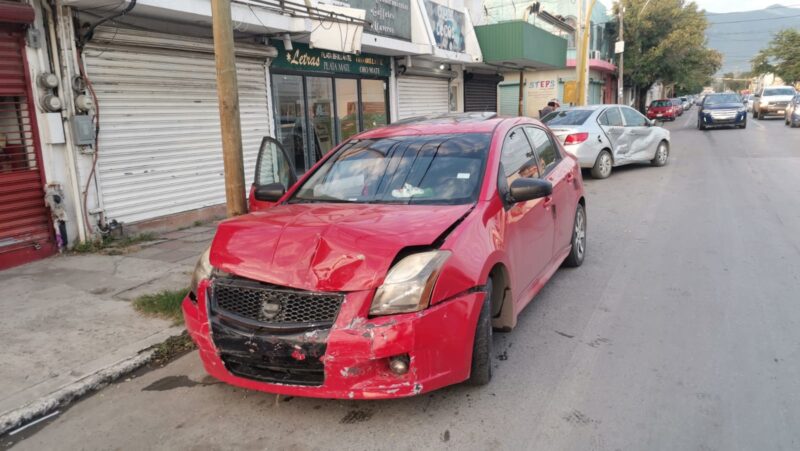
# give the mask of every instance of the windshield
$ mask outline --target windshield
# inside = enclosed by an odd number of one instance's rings
[[[683,103],[679,100],[681,99],[674,98],[676,99],[671,99],[671,101],[673,104],[674,105],[680,105]]]
[[[357,140],[347,143],[326,161],[300,188],[289,203],[309,202],[396,203],[407,204],[416,203],[435,204],[462,204],[474,202],[478,195],[491,138],[490,134],[467,133],[455,135],[438,135],[404,136],[365,140]]]
[[[770,89],[765,89],[763,95],[766,96],[791,96],[795,95],[794,89],[790,88],[774,88]]]
[[[593,112],[593,110],[571,109],[573,110],[567,110],[557,111],[549,114],[542,119],[542,122],[550,126],[559,125],[567,125],[571,126],[576,125],[582,125]]]
[[[656,100],[658,101],[654,101],[651,103],[651,107],[668,107],[672,106],[672,102],[669,100]]]
[[[718,95],[708,96],[705,100],[704,105],[726,104],[735,103],[742,103],[742,101],[738,95],[734,94],[722,94]]]

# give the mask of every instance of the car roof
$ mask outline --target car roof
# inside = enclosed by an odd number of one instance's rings
[[[367,131],[358,135],[358,139],[373,139],[394,136],[440,134],[465,133],[490,133],[503,121],[520,118],[503,117],[494,112],[474,112],[470,113],[453,113],[422,116],[409,118],[400,120],[386,126]]]

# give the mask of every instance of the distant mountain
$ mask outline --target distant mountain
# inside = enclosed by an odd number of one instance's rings
[[[790,28],[800,29],[800,8],[791,8],[779,5],[774,5],[764,9],[751,11],[727,13],[705,13],[710,24],[706,32],[709,46],[723,53],[723,66],[719,73],[750,71],[751,66],[750,61],[759,51],[767,46],[774,34],[783,29]]]

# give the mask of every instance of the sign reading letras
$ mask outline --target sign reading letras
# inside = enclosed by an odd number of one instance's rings
[[[306,45],[301,43],[293,43],[293,50],[287,52],[281,42],[277,42],[278,55],[273,62],[271,67],[279,69],[287,69],[299,71],[305,71],[359,75],[367,77],[388,77],[390,73],[389,61],[388,57],[377,55],[363,54],[357,55],[310,48]]]

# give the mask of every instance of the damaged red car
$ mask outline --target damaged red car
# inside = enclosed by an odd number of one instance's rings
[[[529,118],[502,118],[486,112],[409,120],[359,134],[333,149],[296,182],[291,160],[275,139],[264,138],[249,202],[253,212],[221,223],[210,247],[197,264],[189,293],[182,305],[188,331],[198,347],[204,367],[214,377],[231,385],[293,396],[367,399],[411,396],[465,381],[478,385],[490,382],[493,329],[511,330],[519,314],[560,266],[580,266],[586,251],[586,215],[582,176],[577,162],[542,123]]]

